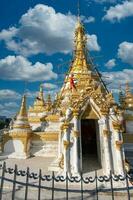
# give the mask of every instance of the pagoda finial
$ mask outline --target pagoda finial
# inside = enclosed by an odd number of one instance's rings
[[[51,103],[51,96],[52,95],[48,94],[47,101],[49,103]]]
[[[124,107],[122,106],[124,106],[124,101],[125,97],[124,99],[124,93],[123,95],[121,84],[119,86],[119,102],[120,106]]]
[[[78,16],[77,14],[78,17],[78,20],[80,20],[80,0],[78,0],[77,9],[78,14],[77,12]]]
[[[38,100],[43,102],[44,101],[43,92],[43,84],[40,84],[40,87],[37,99]]]
[[[131,93],[129,85],[129,83],[130,82],[126,81],[126,87],[125,92],[127,98]]]
[[[126,108],[133,110],[133,94],[131,93],[131,89],[127,80],[126,85],[125,92],[125,96]]]
[[[22,101],[19,113],[18,115],[22,117],[27,117],[27,113],[26,104],[26,95],[23,95],[22,100]]]
[[[28,120],[26,105],[26,95],[23,95],[22,100],[22,101],[19,113],[18,114],[16,117],[16,119],[13,124],[13,129],[14,131],[20,129],[26,130],[27,132],[31,131],[30,126]]]

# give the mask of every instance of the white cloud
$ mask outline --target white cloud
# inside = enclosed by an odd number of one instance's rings
[[[30,82],[37,81],[41,81],[55,79],[57,78],[57,74],[53,72],[53,67],[51,63],[43,64],[39,62],[37,62],[34,64],[33,64],[27,60],[27,59],[22,56],[8,56],[5,58],[0,60],[0,69],[1,79],[8,80],[25,80]]]
[[[120,21],[120,20],[125,18],[128,17],[133,16],[133,2],[132,0],[130,1],[126,1],[128,0],[124,1],[120,4],[115,5],[114,7],[112,6],[106,11],[106,15],[102,18],[105,20],[108,20],[112,22]]]
[[[115,3],[121,0],[93,0],[96,2],[101,4],[104,3]]]
[[[2,110],[4,108],[2,104],[0,104],[0,110]]]
[[[86,0],[89,6],[90,5],[93,3],[104,4],[106,5],[109,4],[115,4],[120,2],[123,0]]]
[[[95,17],[91,16],[89,16],[89,17],[84,19],[84,23],[91,23],[95,22]]]
[[[57,85],[50,83],[45,83],[43,84],[44,90],[45,92],[45,89],[54,90],[58,88]]]
[[[4,29],[0,32],[0,40],[9,40],[13,38],[17,33],[17,28],[13,27],[9,28],[8,30]]]
[[[90,51],[95,49],[96,51],[100,51],[101,48],[100,47],[98,44],[97,40],[97,36],[94,34],[90,35],[87,35],[88,46],[87,44],[89,51],[90,49]]]
[[[15,102],[5,102],[7,103],[0,104],[0,115],[10,117],[14,115],[15,115],[17,108],[18,110],[19,105]]]
[[[103,73],[103,77],[108,77],[107,82],[109,82],[110,83],[108,87],[112,90],[115,91],[116,91],[116,88],[117,90],[120,84],[125,85],[125,84],[127,80],[132,87],[133,85],[133,70],[131,69],[125,69],[121,71],[119,71],[107,72],[103,72],[102,75]]]
[[[74,29],[75,27],[76,20],[76,16],[73,15],[69,13],[68,14],[56,13],[54,9],[51,7],[42,4],[38,4],[33,8],[28,10],[26,14],[22,15],[21,19],[20,19],[18,28],[12,27],[7,30],[2,30],[0,33],[0,39],[5,41],[7,48],[19,54],[27,56],[40,53],[52,54],[57,52],[68,53],[72,50],[73,46]],[[91,39],[89,42],[88,46],[91,46],[90,50],[94,50],[99,51],[100,47],[98,49],[97,36],[95,35],[88,35]],[[90,43],[96,43],[95,47]]]
[[[101,4],[104,3],[115,3],[121,0],[92,0],[94,1]]]
[[[118,53],[118,57],[121,58],[122,61],[129,64],[133,66],[133,43],[127,42],[126,41],[122,42],[119,46]]]
[[[115,65],[116,67],[116,60],[114,59],[110,59],[106,64],[105,62],[105,66],[110,69],[112,69]]]
[[[15,102],[6,102],[8,103],[4,103],[4,107],[9,109],[13,109],[19,107],[19,105]]]
[[[12,99],[20,99],[21,97],[21,95],[20,94],[13,90],[7,89],[2,89],[4,90],[0,90],[0,100],[5,100],[5,99],[9,100]]]

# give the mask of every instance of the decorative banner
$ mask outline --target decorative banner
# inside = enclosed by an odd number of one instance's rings
[[[76,89],[75,83],[74,76],[72,73],[70,76],[70,87],[71,91],[72,89]]]

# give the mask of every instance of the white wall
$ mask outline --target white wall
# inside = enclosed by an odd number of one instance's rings
[[[23,143],[19,140],[10,140],[7,142],[6,143],[4,146],[4,152],[7,153],[11,153],[15,152],[22,153],[24,152],[24,147]]]

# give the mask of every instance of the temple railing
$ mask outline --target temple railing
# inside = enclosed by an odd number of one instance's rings
[[[132,174],[127,174],[126,172],[122,175],[116,175],[111,172],[109,176],[104,175],[99,177],[96,170],[93,176],[86,176],[82,173],[77,176],[71,176],[67,173],[61,176],[56,175],[53,171],[51,175],[43,175],[40,168],[38,173],[31,172],[28,166],[26,170],[20,170],[16,164],[13,168],[7,167],[5,162],[0,165],[0,174],[1,172],[0,180],[0,200],[5,199],[4,196],[6,194],[7,184],[10,189],[10,196],[6,199],[15,199],[18,188],[23,188],[23,199],[27,200],[35,198],[30,198],[29,196],[32,190],[36,193],[37,197],[35,199],[42,200],[47,195],[47,199],[51,200],[58,199],[67,199],[65,200],[71,199],[71,194],[74,193],[79,196],[72,199],[90,199],[85,196],[90,194],[92,198],[97,200],[101,199],[101,195],[103,195],[103,199],[108,199],[107,196],[108,194],[110,199],[114,200],[119,195],[125,195],[125,200],[130,200],[133,196],[133,178]],[[57,197],[57,191],[59,196],[63,192],[64,196],[60,198]],[[43,194],[43,198],[42,197]]]

